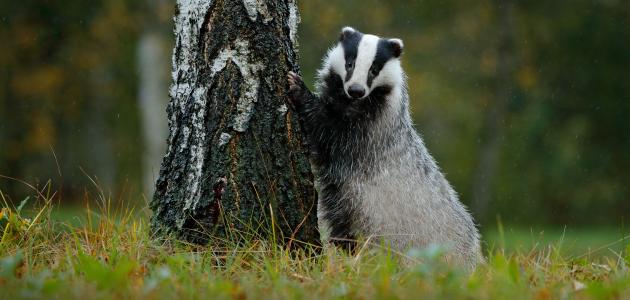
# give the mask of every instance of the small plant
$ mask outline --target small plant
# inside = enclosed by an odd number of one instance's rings
[[[2,228],[2,237],[0,240],[0,247],[14,239],[24,237],[32,225],[31,219],[23,217],[21,213],[29,198],[24,199],[16,209],[11,209],[1,193],[0,196],[3,198],[5,206],[0,209],[0,228]]]

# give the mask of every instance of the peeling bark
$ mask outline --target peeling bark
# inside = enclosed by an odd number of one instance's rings
[[[290,70],[298,71],[295,33],[299,19],[295,0],[274,1],[254,0],[233,1],[215,0],[179,0],[176,7],[175,24],[176,44],[173,53],[173,83],[170,90],[168,150],[164,158],[151,207],[154,213],[152,221],[155,229],[197,243],[217,242],[224,239],[239,240],[265,236],[274,232],[276,237],[288,242],[293,239],[317,244],[319,240],[316,217],[316,194],[306,150],[302,146],[297,121],[285,107],[286,88],[285,75]]]

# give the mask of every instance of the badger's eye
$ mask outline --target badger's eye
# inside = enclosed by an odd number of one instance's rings
[[[345,65],[346,69],[351,69],[354,65],[355,64],[351,61],[347,61]]]
[[[376,77],[377,73],[376,69],[374,68],[370,68],[369,72],[372,77]]]

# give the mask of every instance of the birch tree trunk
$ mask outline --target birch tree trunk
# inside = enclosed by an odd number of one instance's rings
[[[195,243],[215,242],[226,239],[239,241],[273,236],[286,242],[294,240],[315,243],[319,241],[316,216],[316,196],[306,150],[302,146],[297,120],[288,110],[285,104],[287,86],[285,78],[289,70],[297,71],[296,33],[299,17],[295,0],[270,1],[258,0],[229,1],[219,0],[178,0],[175,15],[176,44],[173,53],[173,84],[170,91],[171,100],[168,107],[169,127],[168,149],[163,161],[151,206],[153,213],[152,223],[157,232],[166,232]]]

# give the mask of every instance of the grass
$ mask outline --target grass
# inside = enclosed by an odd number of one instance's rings
[[[444,264],[440,260],[440,249],[433,247],[406,254],[422,262],[412,266],[399,264],[398,257],[385,249],[369,247],[354,256],[330,247],[316,255],[309,255],[299,251],[290,252],[268,241],[253,241],[249,244],[222,249],[195,246],[169,239],[158,239],[150,234],[146,218],[129,209],[113,210],[107,205],[102,205],[96,210],[85,208],[79,218],[69,218],[51,206],[51,201],[43,201],[40,208],[29,213],[22,206],[15,207],[5,200],[0,221],[3,230],[0,242],[0,299],[32,298],[89,299],[131,298],[152,299],[367,299],[455,299],[630,299],[630,276],[628,269],[630,258],[620,242],[597,251],[580,244],[578,232],[554,231],[549,238],[537,231],[527,231],[511,228],[486,232],[488,262],[470,274]],[[587,240],[603,244],[620,239],[614,230],[602,238],[595,230]],[[49,192],[43,199],[52,199]]]
[[[550,246],[553,246],[555,250],[560,252],[564,257],[577,257],[581,256],[595,258],[600,258],[608,256],[617,256],[625,252],[626,247],[629,243],[630,239],[623,238],[630,235],[630,230],[624,232],[623,230],[615,228],[600,227],[592,228],[558,228],[554,227],[538,228],[525,228],[521,226],[505,226],[503,234],[498,228],[494,228],[484,231],[482,235],[487,244],[488,248],[499,248],[511,253],[538,251]]]

